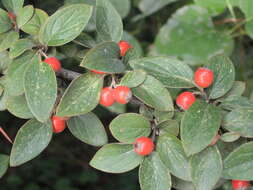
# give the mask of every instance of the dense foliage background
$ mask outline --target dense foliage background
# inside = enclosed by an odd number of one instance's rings
[[[236,80],[241,80],[246,82],[246,89],[243,95],[253,99],[253,47],[252,43],[253,31],[250,20],[253,18],[253,12],[249,10],[250,4],[240,7],[239,0],[219,0],[211,7],[207,0],[195,0],[197,1],[185,0],[111,0],[114,4],[116,8],[124,19],[124,30],[128,32],[124,36],[137,48],[139,53],[145,55],[151,55],[162,54],[176,56],[188,60],[191,65],[198,65],[203,63],[211,56],[218,53],[224,53],[230,56],[236,68]],[[88,164],[95,153],[97,149],[80,142],[71,136],[70,131],[66,130],[61,135],[55,135],[50,145],[40,156],[32,161],[17,168],[10,168],[7,173],[0,181],[0,186],[5,190],[14,190],[18,189],[33,190],[61,190],[75,190],[79,189],[102,190],[110,190],[114,189],[125,190],[139,190],[137,170],[132,171],[124,174],[116,175],[103,173],[92,168]],[[64,68],[68,68],[77,71],[84,71],[78,66],[80,62],[81,47],[75,43],[69,43],[56,49],[56,55],[61,59]],[[92,2],[92,0],[26,0],[24,4],[32,4],[34,7],[43,9],[50,15],[63,5],[79,2]],[[1,125],[8,133],[13,139],[18,129],[25,121],[17,118],[6,111],[0,112],[0,121]],[[95,111],[106,127],[115,116],[114,112],[110,112],[99,106]],[[0,145],[1,153],[10,153],[11,145],[0,135]],[[172,35],[174,39],[169,39],[167,35],[171,28],[181,24],[182,26]],[[205,8],[198,11],[194,10],[183,10],[190,8],[185,6],[192,4],[197,4]],[[124,112],[125,109],[130,110],[136,110],[135,106],[131,104],[127,108],[123,107],[119,107],[117,112]],[[85,29],[91,36],[95,35],[91,25]],[[225,184],[223,189],[231,189],[229,184]],[[114,140],[111,136],[109,141],[113,142]],[[193,23],[184,25],[184,22]],[[178,93],[175,89],[174,96]]]

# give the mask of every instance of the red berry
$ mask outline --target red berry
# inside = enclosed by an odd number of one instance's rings
[[[234,190],[247,190],[250,185],[251,184],[247,181],[237,180],[232,180],[232,185]]]
[[[178,97],[177,96],[176,103],[181,109],[186,110],[190,108],[192,104],[196,101],[196,99],[193,93],[189,92],[185,92],[181,93]]]
[[[63,131],[66,127],[65,120],[66,122],[66,117],[62,117],[54,116],[52,118],[52,122],[53,132],[55,133],[59,133]]]
[[[16,15],[14,13],[10,12],[8,12],[8,16],[11,20],[15,20],[16,19]]]
[[[152,140],[153,139],[151,139],[147,137],[139,137],[141,138],[137,138],[133,144],[134,144],[134,151],[138,154],[144,156],[148,155],[152,153],[154,149],[154,144]]]
[[[106,74],[106,73],[101,71],[95,70],[91,70],[91,72],[98,74]]]
[[[132,46],[126,41],[121,41],[118,43],[120,50],[120,54],[121,56],[125,56],[126,52],[130,49],[128,48],[132,48]]]
[[[132,93],[130,89],[131,88],[129,88],[126,86],[117,86],[113,91],[114,97],[116,102],[120,103],[121,104],[127,104],[131,98],[132,97]]]
[[[197,69],[194,75],[194,80],[195,82],[199,87],[206,88],[208,87],[213,83],[214,75],[212,70],[205,68],[201,67]]]
[[[111,106],[115,102],[114,98],[113,89],[110,87],[106,87],[104,88],[103,88],[101,93],[100,100],[100,104],[107,107]]]
[[[62,70],[61,69],[61,64],[59,60],[57,58],[53,57],[48,57],[50,58],[47,58],[43,61],[46,63],[50,65],[55,72]]]

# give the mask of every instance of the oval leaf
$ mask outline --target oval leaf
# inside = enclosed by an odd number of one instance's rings
[[[11,21],[8,16],[7,12],[0,8],[0,34],[5,32],[11,29],[12,28],[12,24]]]
[[[120,85],[124,86],[128,86],[129,88],[133,88],[138,86],[142,84],[145,80],[147,75],[146,72],[145,72],[141,70],[133,70],[135,71],[131,71],[127,72],[121,80]]]
[[[17,24],[19,28],[21,27],[29,21],[32,17],[34,13],[34,9],[32,5],[27,5],[29,6],[26,6],[22,8],[18,11],[17,18],[16,17],[17,21]]]
[[[228,133],[224,133],[221,137],[220,139],[224,142],[233,142],[239,139],[240,138],[240,134],[233,132],[226,132]]]
[[[0,155],[0,164],[1,162],[0,167],[0,178],[5,174],[9,166],[9,156],[1,154]]]
[[[14,43],[10,49],[9,56],[10,54],[10,58],[15,58],[19,56],[25,52],[26,51],[31,49],[37,45],[31,40],[29,39],[20,39],[18,40]]]
[[[133,145],[119,144],[108,144],[104,146],[98,151],[90,162],[90,165],[95,168],[102,171],[110,173],[121,173],[129,171],[135,168],[142,162],[143,158],[143,157],[138,155],[134,152]]]
[[[10,31],[6,33],[5,33],[0,36],[0,52],[5,50],[13,46],[13,45],[19,38],[19,33],[15,31]]]
[[[164,121],[160,123],[156,126],[159,128],[159,135],[167,134],[171,134],[177,136],[178,136],[179,132],[179,123],[175,120],[167,120],[165,121]]]
[[[125,113],[127,114],[122,114],[115,118],[110,124],[110,130],[112,134],[115,138],[121,142],[126,143],[132,143],[136,140],[134,139],[144,136],[149,136],[151,132],[151,128],[150,123],[147,119],[139,114],[131,113]]]
[[[11,12],[18,13],[18,10],[23,7],[24,1],[25,0],[2,0],[2,3],[7,10]]]
[[[27,162],[31,160],[40,154],[48,145],[52,137],[52,130],[51,123],[41,123],[34,119],[30,120],[23,125],[19,130],[17,134],[11,151],[10,160],[10,166],[15,167]]]

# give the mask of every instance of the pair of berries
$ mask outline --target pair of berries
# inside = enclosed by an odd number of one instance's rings
[[[248,181],[236,180],[232,180],[232,185],[234,190],[248,190],[249,186],[250,188],[250,183]]]
[[[134,146],[134,150],[137,154],[142,156],[146,156],[152,153],[154,149],[155,146],[151,138],[145,137],[139,137],[141,138],[137,138],[133,144]]]
[[[130,89],[126,86],[117,86],[117,87],[113,89],[112,87],[107,87],[103,88],[101,93],[100,100],[100,104],[104,106],[108,107],[114,104],[115,101],[120,104],[127,104],[131,98],[132,97],[132,93]]]
[[[69,118],[63,117],[59,117],[54,115],[53,117],[52,115],[51,121],[52,119],[52,124],[53,132],[56,133],[61,133],[66,127],[66,120]]]
[[[131,48],[133,47],[126,41],[123,41],[123,40],[119,42],[118,45],[120,49],[120,56],[122,57],[126,55],[127,51]],[[90,70],[93,72],[97,74],[106,74],[106,72],[95,70]]]
[[[210,86],[213,82],[214,77],[213,72],[209,69],[201,67],[197,69],[194,75],[194,80],[195,84],[202,88],[206,88]],[[182,93],[177,97],[176,102],[177,104],[181,109],[186,110],[190,108],[192,104],[196,101],[196,99],[195,95],[191,92],[190,92],[187,91]]]

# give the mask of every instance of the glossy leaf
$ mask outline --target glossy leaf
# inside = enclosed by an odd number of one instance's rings
[[[15,31],[9,31],[11,32],[7,32],[1,35],[0,38],[0,52],[5,50],[13,46],[13,45],[19,38],[19,33]]]
[[[100,93],[103,83],[103,77],[99,75],[89,73],[81,76],[73,81],[65,92],[57,108],[57,115],[62,117],[69,116],[67,117],[80,115],[85,114],[91,111],[96,107],[99,102],[100,97]]]
[[[142,84],[145,80],[147,75],[146,72],[145,72],[141,70],[133,70],[135,71],[131,71],[127,72],[121,80],[120,83],[120,85],[127,86],[130,88],[136,87]]]
[[[16,17],[17,21],[17,24],[19,28],[21,27],[29,21],[32,17],[34,13],[34,9],[32,5],[27,5],[29,6],[26,6],[22,8],[18,11],[17,18]]]
[[[28,106],[35,117],[38,121],[45,122],[49,119],[56,100],[57,94],[57,85],[55,73],[52,69],[47,63],[42,62],[41,63],[37,56],[32,60],[32,64],[30,64],[26,70],[24,78],[24,86],[25,94],[28,105]]]
[[[196,188],[196,190],[204,190],[202,189],[208,190],[212,190],[220,178],[222,173],[222,160],[221,156],[217,147],[210,147],[192,157],[190,162],[191,166],[191,172],[192,180]]]
[[[90,162],[90,165],[95,168],[102,171],[110,173],[121,173],[129,171],[135,168],[142,162],[143,158],[143,157],[136,154],[133,149],[133,145],[121,144],[108,144],[104,146],[98,151]]]
[[[31,160],[40,154],[48,145],[52,137],[52,130],[51,123],[41,123],[34,119],[30,120],[23,125],[19,130],[15,138],[15,140],[11,151],[10,160],[10,166],[15,167],[27,162]]]
[[[31,40],[26,38],[27,39],[20,39],[15,42],[10,49],[9,53],[10,57],[11,58],[15,58],[19,56],[25,52],[25,51],[30,50],[37,45]]]
[[[11,29],[12,28],[12,24],[11,21],[8,16],[7,12],[0,8],[0,34],[5,32]]]
[[[165,190],[169,190],[171,187],[171,178],[169,169],[163,164],[157,152],[153,152],[150,156],[144,158],[144,159],[140,166],[139,171],[139,180],[141,188],[141,190]]]
[[[68,128],[73,135],[80,140],[85,143],[95,146],[101,146],[107,143],[108,139],[107,140],[107,135],[103,125],[99,119],[95,114],[91,113],[87,113],[87,114],[79,116],[72,117],[67,121],[68,127]]]
[[[153,57],[143,58],[132,60],[130,62],[130,66],[134,69],[141,69],[145,71],[150,75],[151,75],[155,77],[162,82],[165,86],[173,88],[189,88],[194,86],[193,81],[193,72],[189,66],[183,62],[177,59],[169,57],[164,57],[160,56],[162,57]]]
[[[0,154],[0,164],[1,162],[0,167],[0,178],[5,174],[9,166],[9,156],[2,154]]]
[[[2,0],[2,3],[7,10],[11,12],[18,13],[18,10],[23,7],[24,1],[25,0]]]
[[[99,38],[104,41],[111,41],[118,42],[121,40],[123,33],[123,26],[120,15],[111,3],[110,1],[106,0],[96,0],[96,27]]]
[[[180,131],[182,143],[185,151],[188,156],[191,155],[195,154],[201,151],[207,147],[211,142],[212,140],[216,135],[220,127],[221,121],[221,115],[220,110],[216,107],[214,105],[205,103],[206,102],[197,101],[187,110],[182,119],[181,124],[181,131]]]
[[[82,32],[84,28],[87,24],[91,16],[92,12],[92,7],[88,5],[84,4],[75,4],[63,8],[56,11],[53,15],[49,17],[43,26],[40,31],[39,38],[41,43],[45,45],[52,46],[59,46],[67,43],[73,40]]]
[[[131,113],[125,113],[127,114],[122,114],[116,117],[110,124],[110,130],[113,136],[119,141],[125,143],[132,143],[136,140],[134,139],[144,136],[149,136],[151,132],[151,128],[150,123],[147,119],[139,114]]]
[[[143,84],[138,87],[134,88],[131,89],[134,95],[135,96],[149,106],[156,109],[160,111],[173,111],[174,109],[172,100],[170,94],[166,88],[162,85],[160,81],[159,81],[153,77],[148,75],[146,79]]]

